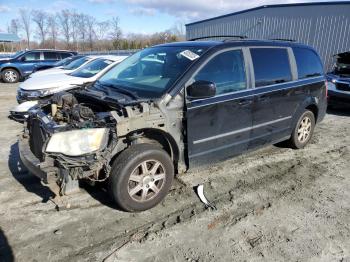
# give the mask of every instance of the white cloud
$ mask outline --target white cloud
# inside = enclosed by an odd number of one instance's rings
[[[115,1],[113,0],[88,0],[88,2],[96,4],[99,4],[112,3]]]
[[[11,8],[5,5],[0,5],[0,13],[4,13],[12,11],[11,10]]]
[[[130,13],[134,15],[141,16],[154,16],[156,13],[156,9],[152,8],[138,7],[134,8],[133,8],[129,10]]]
[[[244,0],[179,0],[124,0],[129,4],[134,5],[138,8],[148,9],[168,14],[175,17],[179,17],[183,19],[189,20],[193,20],[207,18],[225,14],[250,8],[257,7],[262,5],[294,3],[301,2],[305,2],[305,0],[267,0],[263,1],[259,0],[252,0],[250,1]],[[314,2],[318,0],[309,0],[309,2]]]

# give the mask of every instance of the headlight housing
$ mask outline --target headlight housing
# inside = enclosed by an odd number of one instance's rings
[[[45,151],[49,153],[60,153],[69,156],[80,156],[85,154],[92,153],[98,150],[103,148],[107,146],[107,142],[108,128],[91,128],[89,129],[84,129],[62,132],[57,133],[53,134],[48,143]]]

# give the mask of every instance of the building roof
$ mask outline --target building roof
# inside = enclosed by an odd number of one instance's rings
[[[215,17],[194,22],[186,24],[186,26],[188,26],[205,22],[218,19],[227,17],[240,14],[258,10],[268,8],[288,7],[291,6],[313,6],[332,5],[342,5],[346,4],[350,5],[350,1],[334,1],[332,2],[317,2],[301,3],[283,4],[269,5],[265,5],[253,8],[240,11],[231,13],[228,14]]]
[[[19,42],[20,40],[20,39],[16,34],[0,33],[0,42]]]

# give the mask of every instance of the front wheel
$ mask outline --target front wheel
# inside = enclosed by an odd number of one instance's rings
[[[315,117],[314,115],[311,111],[307,110],[302,114],[293,130],[292,135],[290,139],[290,143],[292,147],[296,149],[300,149],[306,146],[306,145],[310,140],[313,134],[314,129],[315,125]]]
[[[174,168],[173,163],[169,155],[157,145],[147,144],[138,144],[130,147],[121,153],[115,160],[113,164],[109,180],[109,187],[111,195],[114,200],[121,209],[131,212],[136,211],[143,211],[152,208],[162,201],[171,187],[174,176]]]
[[[5,69],[2,73],[2,78],[4,82],[9,83],[16,83],[18,82],[20,77],[18,72],[16,70],[12,69]]]

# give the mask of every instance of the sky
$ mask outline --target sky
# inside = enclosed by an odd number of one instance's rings
[[[107,20],[115,16],[120,17],[120,23],[123,33],[140,33],[144,34],[158,32],[166,30],[178,23],[187,23],[246,9],[269,4],[293,3],[304,2],[319,2],[324,0],[224,0],[0,0],[0,31],[6,31],[7,26],[11,19],[17,17],[19,8],[40,9],[50,12],[55,12],[64,9],[74,9],[78,12],[82,12],[93,16],[100,21]]]

